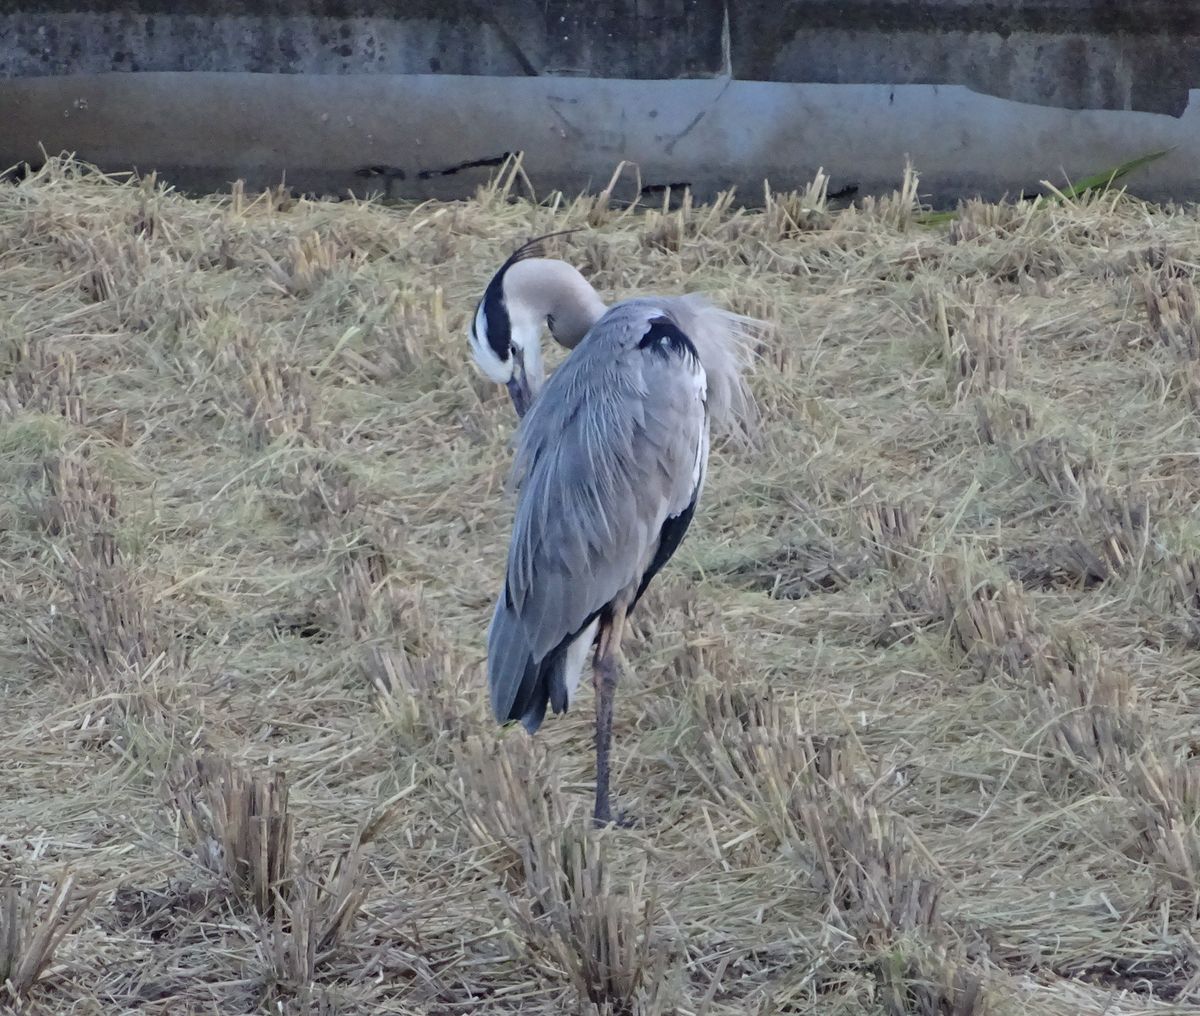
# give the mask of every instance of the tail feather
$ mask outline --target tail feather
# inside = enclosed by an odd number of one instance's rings
[[[507,606],[503,592],[497,602],[488,634],[488,674],[491,703],[494,716],[501,723],[523,718],[537,697],[538,667],[534,660],[524,629],[514,611]]]
[[[539,662],[534,659],[520,619],[506,604],[505,597],[501,593],[488,634],[488,675],[492,708],[495,717],[501,725],[518,719],[530,734],[542,725],[548,705],[556,715],[565,712],[570,703],[586,654],[598,626],[596,616],[589,618],[580,631],[562,641]]]

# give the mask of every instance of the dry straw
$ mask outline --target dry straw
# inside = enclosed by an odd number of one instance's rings
[[[0,885],[0,988],[10,1003],[19,1006],[31,989],[53,963],[57,947],[82,921],[95,895],[79,890],[74,873],[64,872],[46,895],[34,881],[20,887],[11,883]]]
[[[836,209],[841,182],[819,172],[808,187],[703,204],[681,189],[644,195],[636,166],[620,165],[599,195],[537,195],[514,156],[471,201],[421,204],[311,200],[282,187],[187,199],[154,178],[113,177],[61,158],[0,189],[0,609],[4,711],[0,798],[0,946],[8,1003],[29,1013],[198,1012],[816,1014],[1127,1014],[1195,1010],[1200,998],[1196,947],[1198,632],[1196,273],[1200,220],[1192,209],[1148,205],[1110,189],[1064,190],[1042,203],[967,201],[947,217],[927,213],[917,172],[897,165],[897,192]],[[482,654],[510,527],[511,404],[469,366],[465,329],[490,272],[526,237],[581,227],[553,242],[609,299],[693,290],[772,324],[755,342],[752,385],[763,415],[760,448],[716,447],[695,527],[635,612],[617,710],[616,784],[635,827],[596,833],[583,823],[592,787],[591,688],[536,737],[495,728],[487,711]]]

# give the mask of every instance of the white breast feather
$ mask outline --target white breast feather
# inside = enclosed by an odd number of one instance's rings
[[[596,618],[570,645],[567,650],[564,670],[564,674],[569,706],[573,703],[585,665],[599,626],[599,618]]]
[[[695,490],[700,483],[709,448],[708,418],[706,410],[703,419],[703,427],[701,439],[697,444],[696,457],[692,473],[692,490]],[[693,359],[692,379],[695,386],[695,394],[697,401],[703,404],[707,399],[707,377],[703,367],[697,359]]]

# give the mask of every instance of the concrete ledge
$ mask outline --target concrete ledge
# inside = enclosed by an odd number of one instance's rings
[[[1150,198],[1200,198],[1200,105],[1194,100],[1181,118],[1148,113],[1052,109],[983,96],[963,87],[800,84],[716,80],[658,81],[530,77],[483,78],[457,75],[348,76],[199,73],[144,73],[49,77],[0,82],[0,161],[7,165],[67,149],[108,169],[153,168],[183,187],[221,189],[240,176],[256,187],[276,184],[284,175],[294,188],[332,193],[385,191],[395,196],[454,198],[468,194],[509,151],[525,150],[527,172],[541,193],[557,187],[571,193],[603,185],[620,159],[634,160],[648,189],[687,182],[701,199],[732,185],[750,202],[760,198],[764,176],[777,188],[802,185],[822,165],[832,178],[831,189],[857,187],[861,193],[893,189],[910,153],[922,175],[922,193],[939,205],[975,193],[994,198],[1068,175],[1078,178],[1153,149],[1177,146],[1177,150],[1130,181],[1130,190]]]

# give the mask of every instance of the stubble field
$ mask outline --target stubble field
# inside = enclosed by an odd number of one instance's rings
[[[1200,215],[1112,195],[1018,206],[969,203],[952,223],[920,224],[912,176],[892,197],[832,212],[819,181],[805,194],[772,194],[765,209],[617,210],[598,200],[513,201],[502,183],[461,204],[406,206],[296,200],[282,192],[187,199],[146,180],[113,179],[57,159],[0,195],[0,980],[5,1004],[32,1013],[710,1013],[1120,1014],[1199,1011],[1200,1003],[1200,519]],[[697,290],[769,322],[752,379],[763,422],[757,449],[714,448],[703,504],[686,542],[637,610],[616,708],[615,788],[638,827],[591,831],[591,692],[533,739],[491,723],[483,683],[484,632],[501,578],[513,503],[504,488],[515,418],[505,394],[470,368],[464,329],[491,271],[525,238],[579,225],[553,247],[607,298]]]

